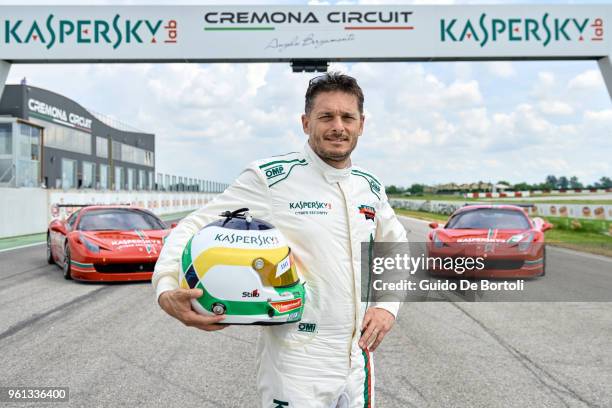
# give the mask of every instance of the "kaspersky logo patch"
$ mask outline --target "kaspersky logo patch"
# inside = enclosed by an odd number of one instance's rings
[[[289,406],[289,402],[279,400],[275,399],[273,399],[272,403],[275,404],[274,408],[282,408],[287,407]]]
[[[360,205],[358,208],[360,213],[364,215],[366,220],[370,220],[374,221],[376,212],[375,208],[365,205]]]
[[[277,237],[273,236],[255,235],[244,235],[233,233],[216,233],[213,241],[223,242],[231,244],[238,243],[248,244],[262,246],[274,245],[278,245],[279,241]]]
[[[332,208],[332,204],[330,203],[318,201],[300,201],[296,202],[289,202],[289,209],[294,211],[295,215],[327,215]]]
[[[331,203],[326,203],[318,201],[300,201],[298,202],[293,202],[289,203],[289,208],[292,209],[315,209],[319,210],[322,209],[326,209],[331,210]]]
[[[57,17],[52,13],[45,19],[29,21],[22,19],[0,21],[0,40],[5,44],[40,44],[49,49],[59,44],[107,44],[116,49],[123,44],[156,44],[160,43],[171,44],[177,43],[178,32],[177,21],[172,19],[165,20],[159,19],[152,20],[146,19],[127,19],[118,14],[108,19],[74,19]]]
[[[527,42],[540,43],[544,48],[552,42],[598,42],[604,39],[604,20],[598,17],[588,18],[552,18],[549,13],[544,13],[540,18],[494,18],[482,13],[479,17],[472,19],[444,19],[440,19],[440,42],[474,42],[483,47],[490,43],[503,42]]]

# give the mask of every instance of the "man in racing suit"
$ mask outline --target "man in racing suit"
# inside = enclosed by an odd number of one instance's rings
[[[258,344],[258,391],[262,407],[372,407],[374,395],[374,375],[372,353],[392,326],[400,304],[388,298],[373,304],[361,300],[361,242],[406,242],[405,232],[388,203],[383,186],[375,175],[351,164],[350,154],[363,130],[363,93],[353,78],[337,73],[330,73],[311,79],[306,96],[306,108],[302,120],[304,131],[309,137],[304,150],[253,162],[225,192],[203,208],[186,217],[170,234],[159,257],[153,278],[160,306],[168,313],[188,325],[207,330],[220,330],[223,316],[200,316],[191,310],[189,299],[202,295],[199,289],[178,289],[179,258],[187,242],[199,229],[218,218],[223,211],[247,207],[253,216],[270,222],[286,236],[308,293],[301,323],[263,327]]]

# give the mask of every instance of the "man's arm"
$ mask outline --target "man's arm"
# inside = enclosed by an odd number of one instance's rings
[[[219,328],[210,325],[219,322],[223,318],[202,316],[198,314],[191,309],[190,299],[199,297],[201,293],[196,289],[180,289],[178,281],[181,255],[189,239],[202,228],[206,225],[220,218],[221,213],[228,210],[232,211],[244,207],[249,208],[250,214],[257,218],[268,219],[270,214],[267,184],[262,174],[255,165],[250,165],[227,190],[202,208],[194,212],[182,220],[171,232],[167,238],[157,261],[152,279],[158,301],[162,309],[188,326],[198,327],[206,330]]]
[[[362,335],[359,342],[360,347],[364,348],[368,347],[370,351],[374,351],[394,324],[400,305],[399,299],[390,295],[385,295],[379,297],[366,312],[364,318],[362,325]],[[407,242],[406,232],[389,203],[386,194],[382,188],[381,204],[376,216],[377,224],[376,231],[375,242],[403,243]]]
[[[408,249],[406,232],[404,227],[399,221],[393,209],[390,205],[386,194],[383,189],[381,199],[381,207],[377,214],[377,224],[375,242],[387,242],[394,256],[396,251]],[[395,297],[390,294],[383,294],[373,303],[373,307],[381,308],[386,310],[396,317],[399,310],[401,297]],[[393,249],[391,243],[396,243],[397,250]],[[393,279],[394,281],[400,279]]]

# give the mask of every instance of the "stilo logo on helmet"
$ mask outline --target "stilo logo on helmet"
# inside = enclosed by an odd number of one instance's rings
[[[251,217],[247,208],[221,214],[222,218],[204,227],[192,237],[183,251],[180,274],[180,286],[184,288],[199,288],[204,292],[200,298],[192,300],[193,309],[202,314],[226,314],[225,324],[280,324],[296,322],[301,319],[305,300],[305,292],[304,285],[300,280],[296,266],[286,239],[281,232],[272,225],[262,220]],[[219,239],[219,237],[242,237],[239,239]]]
[[[243,298],[248,297],[259,297],[260,295],[258,289],[254,289],[253,291],[249,292],[242,292],[242,296]]]

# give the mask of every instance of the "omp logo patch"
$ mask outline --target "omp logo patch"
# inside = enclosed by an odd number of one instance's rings
[[[373,190],[378,193],[380,193],[380,184],[379,184],[374,181],[370,181],[369,183],[372,190]]]
[[[374,221],[376,212],[375,208],[370,206],[364,205],[360,205],[358,208],[360,213],[364,215],[366,220],[370,220]]]
[[[283,160],[275,160],[258,166],[265,176],[269,187],[271,187],[280,182],[288,178],[295,167],[300,166],[307,166],[308,164],[304,158],[297,158],[293,159]]]
[[[298,330],[299,332],[303,332],[312,333],[316,331],[316,324],[314,323],[308,323],[300,322],[298,326]]]
[[[268,180],[285,174],[284,166],[280,165],[273,167],[265,170],[265,174]]]

